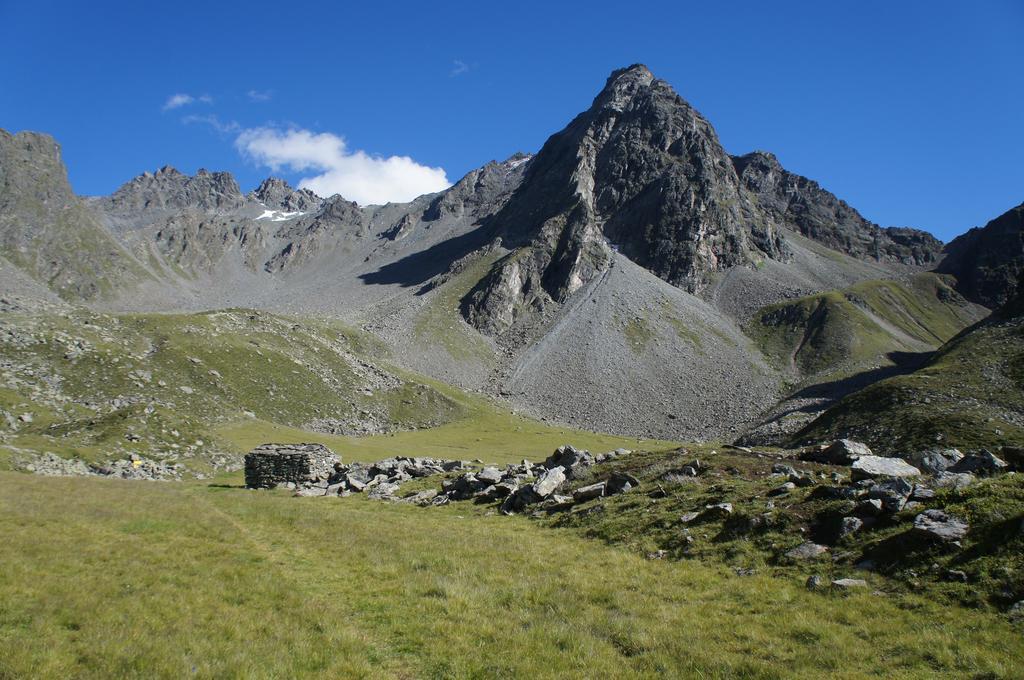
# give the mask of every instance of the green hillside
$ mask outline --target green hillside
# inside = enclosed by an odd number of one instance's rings
[[[214,467],[238,465],[238,454],[267,441],[321,441],[349,459],[375,460],[393,455],[423,455],[502,462],[543,455],[570,439],[600,451],[638,444],[634,439],[586,433],[525,419],[496,404],[388,365],[384,346],[371,337],[329,321],[297,320],[262,312],[235,310],[183,315],[106,315],[78,308],[53,308],[43,313],[22,309],[0,314],[0,462],[45,452],[97,462],[137,455],[180,464],[194,472],[209,473]]]
[[[820,441],[840,437],[850,437],[864,441],[879,451],[897,453],[941,446],[968,448],[1024,444],[1024,317],[996,315],[972,328],[947,344],[923,367],[912,373],[883,380],[845,398],[796,435],[795,441]]]
[[[920,274],[905,282],[878,280],[865,281],[842,290],[830,291],[770,306],[760,310],[746,328],[748,333],[769,357],[793,373],[798,382],[811,383],[844,378],[868,369],[893,365],[895,353],[918,353],[934,349],[979,318],[983,312],[965,301],[943,277],[928,273]]]

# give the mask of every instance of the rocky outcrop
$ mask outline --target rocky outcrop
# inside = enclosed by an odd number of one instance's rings
[[[522,153],[518,153],[501,163],[492,161],[480,168],[471,171],[450,188],[437,196],[430,204],[423,215],[423,221],[431,222],[447,218],[458,219],[466,217],[475,219],[489,215],[504,204],[521,182],[532,156]]]
[[[941,242],[932,235],[917,229],[891,227],[884,229],[862,217],[859,212],[812,180],[785,170],[773,154],[761,150],[732,159],[741,183],[756,199],[758,206],[771,220],[833,249],[861,259],[885,260],[914,265],[929,265],[937,260],[942,247]]]
[[[306,212],[318,209],[324,200],[308,189],[293,189],[286,180],[271,177],[264,180],[254,191],[249,194],[247,198],[261,203],[271,210],[280,210],[286,212]]]
[[[1018,291],[1018,285],[1024,275],[1024,202],[979,228],[974,228],[950,242],[944,250],[945,258],[936,270],[956,276],[958,289],[966,298],[991,308],[996,308],[1009,302]]]
[[[356,203],[335,195],[325,201],[317,213],[294,221],[284,222],[274,234],[275,238],[286,240],[286,244],[264,264],[264,270],[269,273],[275,273],[297,268],[322,254],[343,240],[353,238],[364,238],[369,235],[366,215]]]
[[[193,176],[188,176],[168,165],[153,173],[145,172],[123,185],[110,196],[102,200],[101,209],[113,216],[137,219],[144,214],[193,209],[209,212],[221,212],[239,208],[244,204],[245,198],[233,176],[226,172],[210,172],[202,168]]]
[[[0,129],[0,255],[34,279],[66,299],[92,300],[109,294],[120,287],[146,277],[145,273],[94,214],[73,192],[69,184],[59,145],[51,136],[24,131],[14,135]]]

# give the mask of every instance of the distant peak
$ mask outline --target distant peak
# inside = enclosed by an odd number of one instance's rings
[[[293,189],[287,180],[275,177],[268,177],[259,184],[256,190],[256,193],[262,193],[274,189],[283,189],[291,192]]]

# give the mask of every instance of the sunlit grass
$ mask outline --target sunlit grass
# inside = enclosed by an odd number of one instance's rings
[[[799,582],[760,576],[736,577],[713,566],[689,562],[649,561],[630,553],[516,517],[486,516],[458,507],[424,509],[377,503],[363,499],[296,499],[283,494],[204,486],[89,479],[49,479],[1,473],[0,488],[0,677],[710,677],[1012,677],[1019,671],[1024,643],[1008,625],[992,616],[911,599],[889,599],[867,593],[841,598],[807,592]]]

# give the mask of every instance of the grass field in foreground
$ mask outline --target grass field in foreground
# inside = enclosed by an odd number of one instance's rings
[[[863,593],[844,597],[806,592],[801,582],[763,576],[742,577],[696,562],[651,561],[564,530],[545,529],[521,517],[481,516],[456,506],[429,509],[377,503],[363,499],[298,499],[282,494],[194,484],[132,482],[82,478],[44,478],[0,472],[0,677],[553,677],[853,678],[1018,677],[1024,661],[1024,639],[996,616],[907,597],[890,598]]]

